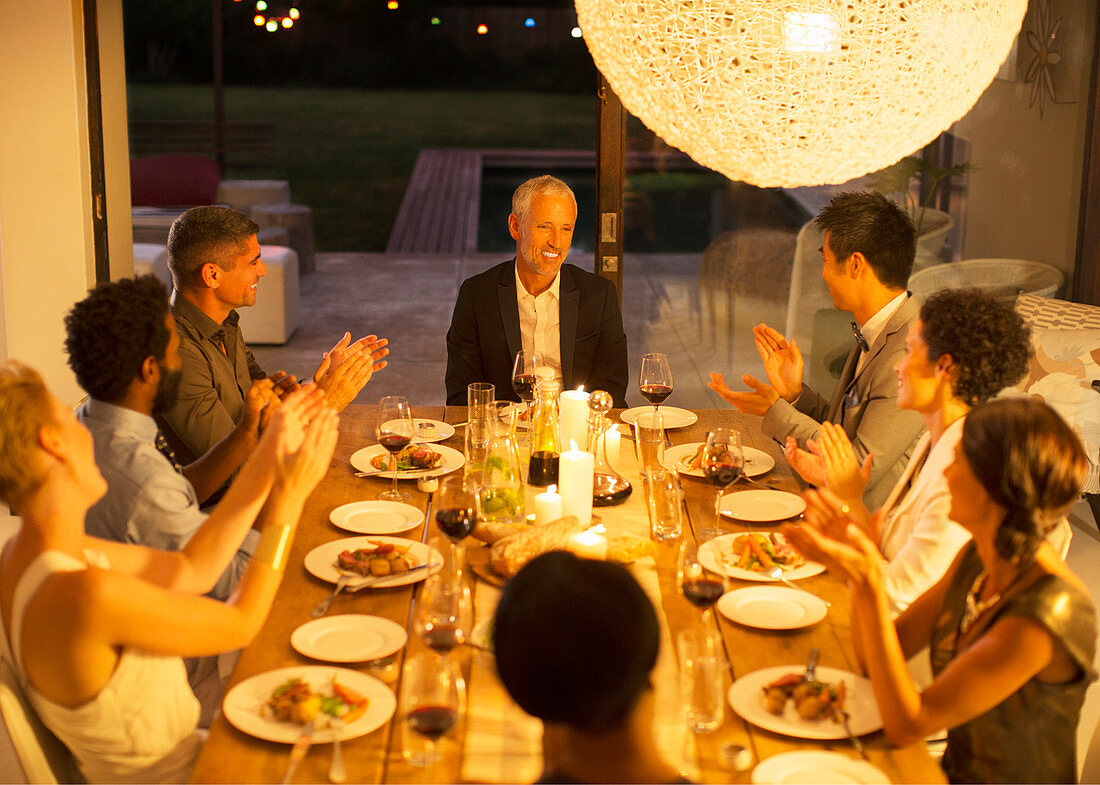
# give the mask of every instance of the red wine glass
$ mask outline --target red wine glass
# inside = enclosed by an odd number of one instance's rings
[[[438,490],[435,501],[435,519],[439,528],[451,543],[454,551],[455,574],[461,573],[463,564],[460,548],[462,541],[471,534],[476,526],[480,510],[480,497],[478,484],[472,476],[453,474],[443,479]]]
[[[659,405],[669,397],[673,390],[673,379],[668,357],[665,353],[646,353],[642,358],[639,374],[639,391],[646,400],[653,405],[655,412],[659,410]]]
[[[393,501],[404,501],[405,497],[397,488],[398,460],[398,453],[411,442],[414,431],[414,422],[408,400],[401,396],[385,396],[380,399],[379,423],[376,430],[377,441],[391,454],[390,464],[392,476],[392,489],[379,494],[378,499]]]
[[[715,526],[720,530],[720,503],[724,490],[740,478],[744,469],[744,459],[740,436],[737,430],[729,428],[718,428],[708,433],[702,461],[703,475],[716,487],[715,510]]]
[[[459,574],[444,570],[431,575],[423,584],[418,599],[418,611],[415,624],[416,631],[425,645],[443,656],[467,641],[472,625],[472,599],[469,587]]]
[[[425,652],[408,660],[403,677],[405,741],[403,755],[411,764],[418,766],[428,766],[441,756],[436,745],[458,722],[461,706],[462,677],[448,661]]]
[[[527,422],[530,423],[535,392],[536,373],[537,368],[545,364],[543,356],[540,352],[529,350],[520,350],[516,355],[514,362],[512,376],[512,384],[515,394],[526,404]]]
[[[712,614],[711,608],[726,591],[726,578],[724,573],[717,573],[707,569],[700,560],[699,547],[695,541],[686,537],[680,546],[677,565],[677,584],[682,595],[695,606],[703,610],[704,625],[707,623],[707,614]]]

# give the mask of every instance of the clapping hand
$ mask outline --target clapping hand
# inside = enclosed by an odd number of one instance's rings
[[[814,452],[802,449],[793,436],[788,436],[784,445],[784,453],[789,465],[808,484],[821,487],[825,485],[825,474],[821,459]],[[811,448],[815,445],[812,440],[807,443]]]
[[[723,374],[716,372],[711,372],[708,387],[741,412],[761,416],[781,397],[771,386],[761,383],[749,374],[743,375],[742,380],[752,390],[739,392],[732,391],[725,382]]]
[[[763,362],[768,379],[772,387],[779,396],[792,403],[800,396],[802,388],[804,367],[804,361],[795,340],[788,342],[784,336],[776,330],[764,324],[758,324],[753,330],[755,346]]]
[[[845,431],[838,425],[831,423],[823,423],[813,446],[813,451],[820,459],[824,474],[824,485],[834,494],[850,507],[854,519],[867,530],[870,513],[862,502],[862,496],[868,482],[874,455],[868,454],[861,465],[858,460],[854,449]]]
[[[329,405],[339,412],[352,402],[374,373],[386,367],[387,363],[383,358],[389,354],[387,339],[380,339],[372,334],[352,343],[350,333],[346,333],[331,351],[325,353],[314,377],[316,384],[326,391]]]
[[[292,488],[303,494],[308,494],[323,477],[329,466],[336,442],[338,417],[333,409],[325,404],[323,391],[316,387],[300,389],[287,397],[273,418],[270,430],[274,439],[274,454],[277,482],[287,488]]]
[[[860,583],[880,577],[880,554],[877,548],[851,516],[851,508],[838,497],[827,490],[811,490],[804,492],[807,507],[802,525],[786,524],[781,530],[799,552],[807,558],[825,564],[828,569],[850,581]],[[874,517],[877,525],[877,513]]]
[[[275,412],[279,407],[281,400],[298,387],[296,376],[286,374],[284,371],[278,371],[265,378],[254,381],[245,395],[242,426],[248,429],[250,433],[258,435],[266,428]]]

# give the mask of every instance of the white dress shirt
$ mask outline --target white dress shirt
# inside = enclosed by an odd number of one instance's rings
[[[860,326],[860,330],[869,348],[874,346],[875,342],[884,330],[887,323],[907,297],[907,292],[903,291],[867,320],[865,324]],[[869,356],[869,352],[865,351],[861,353],[855,372],[858,374]]]
[[[520,326],[522,339],[522,347],[524,351],[536,351],[542,354],[545,363],[561,375],[560,328],[560,270],[551,283],[550,287],[537,296],[530,294],[523,285],[517,269],[515,273]]]

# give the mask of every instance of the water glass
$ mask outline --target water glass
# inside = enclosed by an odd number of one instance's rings
[[[496,398],[495,387],[492,383],[468,383],[467,391],[468,421],[488,420],[490,416],[489,407]]]
[[[689,729],[696,734],[717,730],[724,718],[725,696],[725,679],[728,666],[719,641],[708,629],[694,628],[682,632],[679,637],[681,664],[681,689],[684,717]]]
[[[644,487],[652,538],[659,541],[670,541],[679,539],[682,533],[682,489],[676,472],[667,470],[649,472],[643,475]]]
[[[643,411],[636,417],[633,426],[636,456],[639,471],[643,479],[648,471],[664,471],[665,434],[662,415],[658,412]]]

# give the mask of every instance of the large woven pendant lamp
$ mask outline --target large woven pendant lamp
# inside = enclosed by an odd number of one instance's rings
[[[997,72],[1018,34],[1027,5],[1026,0],[575,0],[581,30],[596,64],[627,109],[670,144],[730,178],[765,187],[839,183],[889,165],[927,144],[969,110]]]

